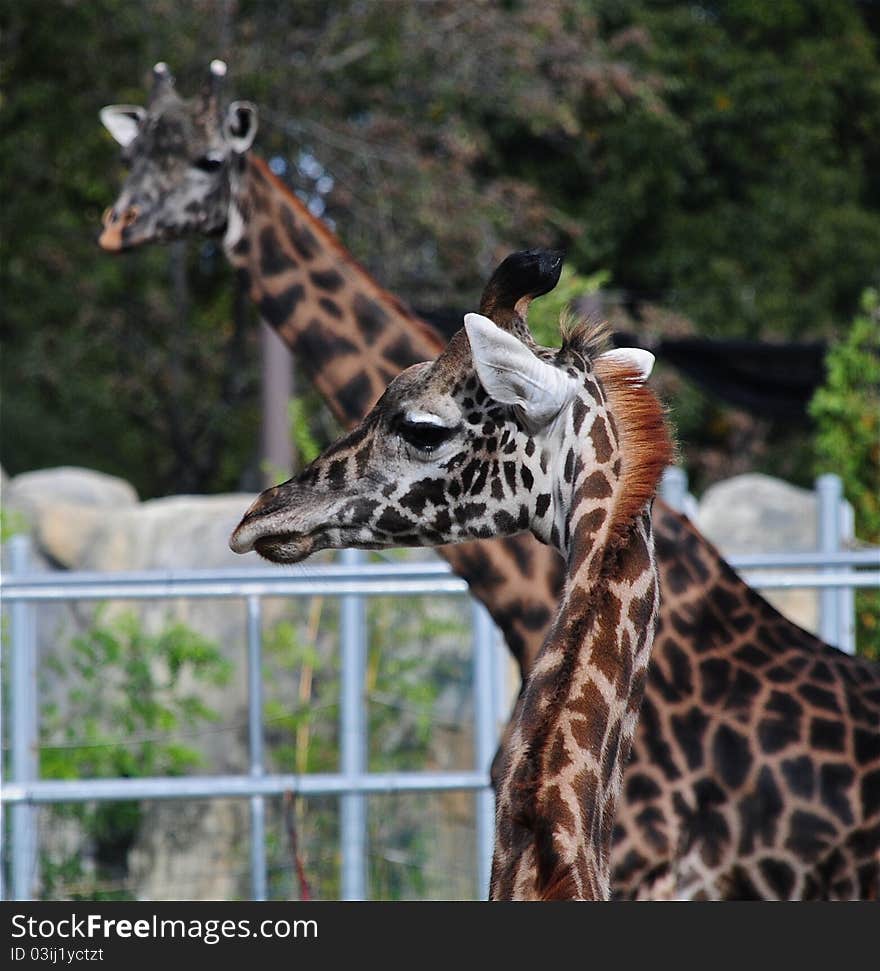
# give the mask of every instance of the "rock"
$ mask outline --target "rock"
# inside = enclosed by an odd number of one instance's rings
[[[814,493],[763,474],[745,474],[713,485],[702,495],[696,521],[701,531],[728,557],[739,554],[801,552],[817,550],[817,501]],[[817,634],[819,622],[819,595],[815,589],[783,590],[770,589],[760,593],[794,623]]]

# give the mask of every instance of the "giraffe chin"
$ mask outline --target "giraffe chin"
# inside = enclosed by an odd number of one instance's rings
[[[261,557],[275,563],[285,564],[296,563],[306,558],[318,549],[322,548],[313,537],[306,534],[287,533],[275,535],[265,535],[255,540],[252,547]]]

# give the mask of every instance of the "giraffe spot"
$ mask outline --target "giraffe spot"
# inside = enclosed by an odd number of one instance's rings
[[[543,517],[549,508],[551,498],[548,493],[542,493],[537,497],[536,504],[536,518],[539,519]]]
[[[309,323],[296,337],[294,343],[294,351],[301,359],[308,373],[313,376],[329,361],[348,355],[352,355],[358,352],[357,346],[345,337],[327,330],[321,320],[313,318]],[[365,411],[355,414],[351,414],[351,418],[361,418]]]
[[[332,300],[326,297],[321,297],[318,302],[320,307],[333,318],[337,319],[341,319],[343,315],[341,308]]]
[[[753,757],[750,751],[747,739],[727,725],[721,724],[715,733],[712,744],[712,754],[714,767],[723,783],[731,788],[738,788],[744,781],[753,761]]]
[[[504,477],[510,492],[515,493],[516,491],[516,463],[511,461],[504,461],[503,466]]]
[[[730,838],[730,831],[724,815],[717,809],[725,802],[725,794],[712,779],[702,778],[695,783],[693,789],[695,804],[691,806],[677,790],[673,797],[673,808],[680,821],[680,829],[687,846],[699,846],[699,856],[706,865],[713,867],[717,865]]]
[[[486,503],[463,503],[454,510],[454,519],[461,525],[469,526],[473,529],[473,520],[479,520],[486,512]],[[478,528],[474,531],[476,535],[482,535],[483,531]],[[488,536],[492,535],[490,530]]]
[[[833,683],[834,679],[834,675],[828,665],[823,661],[817,661],[813,666],[810,672],[810,678],[827,683]]]
[[[260,298],[258,306],[260,315],[271,325],[277,327],[288,321],[293,315],[298,305],[303,299],[305,294],[304,287],[300,284],[295,284],[276,294],[266,293]]]
[[[595,451],[596,459],[599,464],[606,464],[612,456],[613,448],[606,429],[606,423],[601,417],[597,416],[593,423],[590,431],[590,435]]]
[[[578,396],[574,400],[572,407],[573,430],[576,437],[580,435],[582,425],[587,413],[587,409],[582,399]]]
[[[533,438],[529,438],[526,443],[524,450],[527,457],[531,457],[534,453],[536,448],[535,443]]]
[[[387,506],[383,511],[376,523],[376,528],[393,535],[399,533],[411,530],[414,524],[412,520],[399,512],[393,506]]]
[[[788,789],[795,795],[809,799],[813,797],[815,789],[815,776],[812,760],[807,756],[802,756],[789,760],[784,760],[781,764],[781,769]]]
[[[764,709],[768,717],[762,718],[758,725],[758,737],[763,751],[771,755],[798,741],[800,737],[802,707],[794,698],[777,691],[773,691]]]
[[[463,494],[467,494],[470,490],[474,480],[482,464],[479,458],[472,458],[462,470],[460,480]]]
[[[819,792],[822,803],[844,823],[850,825],[853,821],[853,816],[851,804],[846,792],[853,782],[855,775],[853,769],[846,765],[831,765],[822,765],[819,772]]]
[[[504,490],[500,478],[493,477],[491,481],[491,495],[494,500],[499,501],[503,500],[504,496]]]
[[[760,680],[744,669],[738,669],[728,692],[725,704],[730,711],[740,711],[747,713],[751,711],[754,702],[761,689]]]
[[[581,516],[575,527],[574,544],[579,556],[584,556],[591,547],[593,538],[606,519],[606,511],[602,508],[597,508]]]
[[[327,480],[329,484],[335,488],[338,488],[344,484],[346,477],[347,459],[341,458],[330,463],[327,474]]]
[[[795,884],[795,874],[792,868],[783,861],[770,858],[760,859],[758,866],[762,876],[775,895],[778,900],[790,900]]]
[[[677,743],[690,769],[699,768],[703,763],[703,736],[709,721],[708,716],[697,707],[692,707],[685,715],[673,715],[669,721]]]
[[[859,764],[868,764],[880,758],[880,733],[873,731],[865,731],[857,728],[854,733],[854,748],[856,759]]]
[[[312,283],[318,288],[326,291],[330,293],[335,293],[343,286],[344,280],[341,274],[333,268],[319,271],[310,271],[309,276]]]
[[[840,752],[844,750],[845,742],[845,732],[843,723],[821,718],[813,718],[810,723],[810,747],[823,751]]]
[[[825,853],[833,840],[837,837],[837,832],[834,826],[827,820],[814,814],[801,810],[796,810],[792,813],[789,828],[789,834],[785,842],[785,847],[804,860],[814,861]]]
[[[725,881],[725,888],[724,895],[726,899],[741,901],[755,901],[761,899],[761,895],[745,868],[739,865],[735,865],[731,869]]]
[[[770,660],[770,656],[754,644],[748,643],[734,652],[734,657],[750,667],[759,668],[764,665]],[[725,610],[723,606],[719,606],[720,610],[729,615],[732,611]]]
[[[527,577],[531,576],[533,565],[533,546],[528,540],[516,538],[511,540],[506,547],[512,555],[518,570],[523,576]]]
[[[840,713],[840,707],[834,694],[826,689],[808,683],[800,685],[798,691],[801,697],[808,702],[820,708],[836,713]]]
[[[368,375],[363,372],[354,376],[340,388],[337,394],[337,401],[347,419],[351,421],[355,421],[367,413],[374,397],[373,389]]]
[[[295,262],[285,254],[280,245],[276,233],[272,227],[266,227],[259,233],[259,249],[260,271],[263,276],[271,276],[280,274],[296,266]]]
[[[408,493],[399,500],[399,504],[417,516],[422,515],[428,502],[432,503],[435,507],[445,505],[445,482],[439,478],[426,477],[413,484]]]
[[[489,467],[488,463],[484,462],[481,465],[479,472],[470,490],[470,495],[478,495],[482,493],[485,487],[487,480],[489,471]]]
[[[606,475],[601,471],[597,470],[590,475],[584,482],[581,488],[580,493],[583,497],[591,499],[601,499],[608,498],[611,494],[611,485]]]
[[[860,801],[864,816],[869,819],[873,817],[880,809],[880,769],[864,776],[861,786]]]
[[[518,531],[517,522],[511,514],[505,510],[500,510],[494,514],[493,519],[494,523],[499,535],[510,536],[514,534]]]
[[[243,256],[249,253],[251,245],[248,236],[242,235],[232,248],[232,253],[238,256]]]
[[[756,839],[766,846],[773,846],[775,839],[777,823],[783,808],[783,801],[770,767],[764,766],[759,773],[756,785],[746,796],[737,803],[737,810],[740,822],[740,837],[738,851],[739,855],[749,855],[754,851]]]
[[[281,220],[286,233],[296,253],[305,261],[310,261],[319,249],[318,240],[309,228],[305,225],[297,222],[290,210],[286,208],[281,208]]]
[[[574,453],[572,448],[570,448],[566,456],[563,473],[565,482],[567,483],[571,483],[574,472]]]
[[[354,298],[352,306],[359,329],[368,345],[373,345],[385,328],[388,318],[387,314],[378,303],[358,292]]]
[[[386,359],[401,370],[426,359],[429,355],[418,352],[407,334],[403,334],[382,351]]]
[[[598,688],[593,682],[588,681],[583,687],[578,698],[573,702],[572,707],[580,717],[572,718],[570,724],[572,735],[579,747],[586,752],[591,752],[598,758],[603,738],[606,732],[610,715],[609,707]]]
[[[646,802],[660,796],[662,791],[655,781],[645,774],[627,771],[624,778],[625,788],[625,795],[627,803]]]

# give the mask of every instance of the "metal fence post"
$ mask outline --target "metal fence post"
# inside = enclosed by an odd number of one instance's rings
[[[842,482],[835,474],[825,474],[817,478],[815,487],[817,496],[817,535],[819,552],[833,554],[840,551]],[[820,606],[819,629],[820,637],[831,645],[839,647],[841,643],[840,602],[839,590],[832,588],[827,588],[820,591]],[[834,572],[832,567],[822,572]]]
[[[258,779],[264,775],[262,660],[262,629],[261,602],[259,596],[251,595],[247,599],[248,687],[249,770],[251,778]],[[250,799],[251,841],[250,852],[251,874],[251,896],[254,901],[264,901],[267,897],[267,874],[265,852],[265,797],[253,794]]]
[[[841,632],[841,641],[838,646],[847,653],[856,654],[856,624],[855,587],[843,587],[838,591]],[[841,523],[840,528],[841,544],[851,549],[855,538],[855,518],[854,509],[851,503],[843,499],[840,506]],[[852,573],[850,569],[842,568],[847,573]]]
[[[26,602],[15,602],[10,609],[10,637],[11,641],[9,702],[10,718],[11,775],[14,782],[36,781],[39,775],[38,752],[37,665],[36,620],[34,607]],[[37,808],[26,804],[12,807],[11,814],[12,861],[11,889],[12,898],[18,900],[32,900],[36,889],[38,856],[37,851]],[[18,534],[9,540],[10,573],[28,573],[31,556],[30,537]]]
[[[473,600],[472,605],[473,651],[474,723],[474,746],[475,768],[479,771],[488,772],[495,750],[496,743],[494,667],[495,627],[485,607]],[[476,824],[477,880],[478,892],[482,899],[488,899],[494,836],[494,794],[491,789],[483,789],[476,793]]]
[[[351,780],[364,774],[367,768],[367,720],[364,694],[367,656],[366,612],[363,598],[357,595],[347,595],[342,598],[340,630],[341,648],[340,724],[341,772]],[[342,866],[341,895],[343,900],[364,900],[367,894],[366,844],[367,840],[366,797],[358,792],[341,795],[340,815],[340,831]],[[362,565],[364,558],[360,550],[342,550],[341,561],[346,566]]]

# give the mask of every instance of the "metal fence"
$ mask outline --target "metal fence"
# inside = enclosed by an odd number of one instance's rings
[[[477,886],[484,895],[488,887],[493,831],[493,798],[487,775],[504,709],[501,641],[486,610],[472,604],[474,725],[474,767],[471,771],[370,773],[366,757],[367,728],[364,683],[367,648],[363,598],[371,596],[465,595],[468,586],[443,563],[367,564],[358,551],[343,551],[338,564],[312,567],[307,575],[292,575],[273,569],[124,573],[36,573],[29,570],[29,539],[19,536],[9,541],[9,572],[0,581],[2,600],[9,605],[8,716],[10,779],[0,778],[0,812],[9,807],[10,887],[0,886],[0,896],[28,900],[34,892],[38,860],[36,805],[50,803],[141,799],[249,798],[251,895],[256,901],[266,899],[265,798],[284,794],[339,795],[343,899],[366,898],[366,795],[378,793],[472,791],[476,799]],[[243,598],[247,614],[249,767],[247,773],[221,776],[119,779],[41,780],[38,776],[39,722],[37,690],[35,610],[41,602],[162,599],[170,598]],[[327,774],[267,774],[264,760],[262,662],[262,598],[270,596],[308,597],[318,595],[342,597],[341,627],[340,772]],[[852,650],[852,599],[855,588],[880,585],[880,550],[843,550],[848,526],[837,477],[823,477],[818,481],[820,549],[816,553],[768,554],[729,558],[756,588],[815,587],[821,591],[821,633],[825,640]],[[676,507],[687,509],[686,484],[674,471],[664,482],[664,497]],[[5,819],[0,818],[0,832],[6,833]]]

